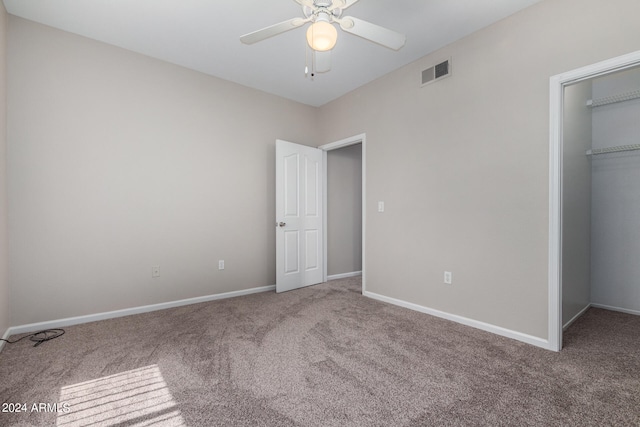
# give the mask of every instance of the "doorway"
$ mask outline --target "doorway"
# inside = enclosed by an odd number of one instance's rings
[[[366,290],[365,253],[365,243],[366,217],[365,213],[366,199],[366,167],[366,134],[361,134],[318,147],[323,150],[324,162],[324,214],[324,275],[325,281],[362,275],[362,292]]]
[[[593,154],[602,152],[592,134],[596,129],[591,110],[596,100],[593,95],[593,83],[640,66],[640,51],[551,77],[550,85],[550,205],[549,238],[549,317],[548,348],[555,351],[561,351],[563,327],[576,319],[590,307],[594,305],[592,297],[592,260],[597,258],[592,250],[592,236],[597,228],[596,222],[591,220],[592,212],[596,212],[597,193],[592,191]],[[614,140],[607,150],[621,148]]]

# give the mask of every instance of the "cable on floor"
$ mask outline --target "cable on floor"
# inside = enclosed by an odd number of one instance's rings
[[[47,329],[24,336],[16,340],[12,341],[0,338],[0,341],[4,341],[10,344],[16,343],[28,337],[31,341],[35,342],[34,347],[38,346],[44,342],[51,340],[63,335],[65,333],[64,329]]]

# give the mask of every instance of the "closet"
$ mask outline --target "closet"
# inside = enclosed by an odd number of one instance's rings
[[[633,68],[584,81],[565,87],[563,119],[563,150],[562,279],[563,325],[567,327],[591,306],[640,315],[640,68]]]

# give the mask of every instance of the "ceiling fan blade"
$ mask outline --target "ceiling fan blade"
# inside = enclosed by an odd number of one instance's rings
[[[240,42],[247,44],[252,44],[285,32],[301,26],[311,19],[294,18],[293,19],[276,24],[244,35],[240,37]]]
[[[317,51],[313,50],[314,57],[315,61],[315,73],[323,73],[327,72],[331,70],[331,50],[327,51]]]
[[[339,9],[343,10],[348,8],[360,0],[333,0],[333,5],[329,8],[330,10]]]
[[[403,47],[406,41],[406,36],[396,32],[360,19],[348,16],[340,19],[334,19],[339,23],[341,28],[345,31],[374,42],[391,49],[398,50]]]

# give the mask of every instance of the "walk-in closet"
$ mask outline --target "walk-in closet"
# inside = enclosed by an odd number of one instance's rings
[[[594,307],[640,315],[640,68],[636,67],[583,81],[565,87],[563,119],[562,232],[562,321],[566,328],[590,307]]]

